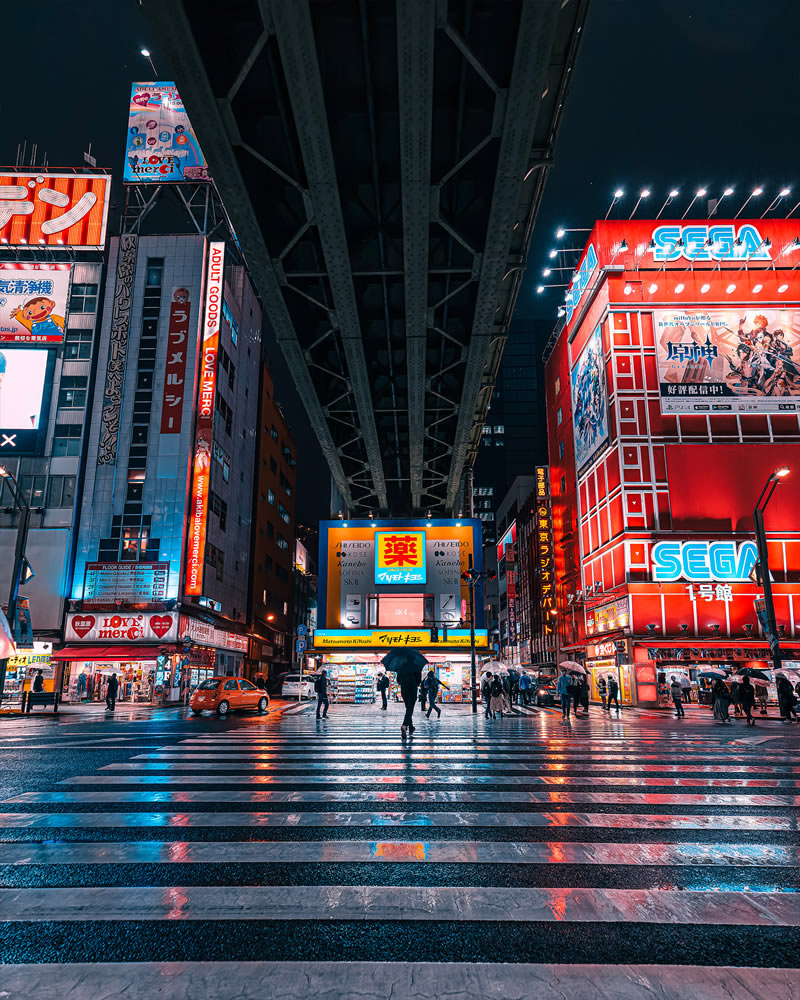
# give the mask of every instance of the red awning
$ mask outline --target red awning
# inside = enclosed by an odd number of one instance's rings
[[[129,645],[103,646],[88,645],[84,646],[68,646],[51,654],[53,660],[81,661],[130,661],[155,660],[162,650],[168,650],[171,646],[141,645]]]

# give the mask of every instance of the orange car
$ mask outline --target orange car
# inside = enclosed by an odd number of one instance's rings
[[[214,677],[204,681],[194,690],[189,703],[192,713],[196,715],[205,710],[215,710],[220,716],[224,716],[234,709],[255,709],[261,712],[266,711],[269,703],[267,693],[247,680],[227,677]]]

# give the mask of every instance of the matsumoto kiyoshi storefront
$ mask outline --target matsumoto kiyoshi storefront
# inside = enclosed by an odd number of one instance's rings
[[[68,613],[65,633],[68,645],[53,654],[53,660],[61,665],[60,682],[63,701],[72,703],[105,701],[109,678],[116,673],[119,683],[118,700],[124,702],[162,703],[173,699],[173,690],[179,687],[180,653],[178,646],[178,614],[173,612],[93,612]]]
[[[340,702],[371,703],[376,698],[375,678],[383,669],[382,659],[391,648],[412,647],[420,651],[448,688],[441,691],[442,701],[470,701],[470,669],[469,590],[461,574],[471,568],[482,569],[481,521],[474,519],[432,520],[412,519],[401,521],[328,521],[320,523],[320,625],[313,635],[313,647],[308,650],[309,668],[328,670],[333,698]],[[479,587],[475,594],[476,648],[480,657],[488,656],[488,637],[483,625],[483,598]]]

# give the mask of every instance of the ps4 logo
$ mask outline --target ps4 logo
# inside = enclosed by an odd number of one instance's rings
[[[756,544],[749,540],[738,544],[732,541],[709,542],[705,541],[684,542],[678,541],[661,541],[654,545],[651,551],[652,579],[658,582],[666,582],[684,579],[691,581],[715,581],[724,582],[747,581],[758,559]]]
[[[675,224],[662,225],[653,230],[650,248],[654,261],[673,261],[682,258],[692,261],[713,260],[717,261],[728,260],[771,261],[769,240],[764,239],[754,225],[743,224],[737,228],[732,224],[704,225],[700,224],[683,226]]]

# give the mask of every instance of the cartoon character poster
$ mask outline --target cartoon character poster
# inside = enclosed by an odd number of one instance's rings
[[[571,386],[576,463],[577,470],[581,470],[608,441],[609,434],[608,411],[608,398],[601,329],[599,325],[588,339],[571,372]]]
[[[63,341],[70,276],[70,265],[19,265],[12,263],[0,263],[0,342],[26,342],[57,343]]]
[[[133,183],[208,180],[207,165],[174,82],[133,83],[131,93],[125,163],[123,181]]]
[[[748,309],[706,310],[655,310],[653,316],[662,413],[721,412],[800,412],[800,312],[763,307]]]

